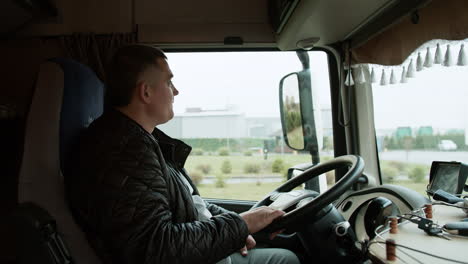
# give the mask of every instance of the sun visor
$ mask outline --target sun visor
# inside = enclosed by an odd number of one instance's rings
[[[247,43],[275,43],[274,35],[271,26],[266,23],[261,24],[177,24],[173,25],[163,24],[142,24],[138,25],[138,42],[143,43],[156,43],[160,45],[169,44],[181,43],[193,45],[195,44],[218,43],[224,43],[226,39],[236,37]]]
[[[137,27],[138,42],[162,45],[175,45],[179,44],[192,46],[196,45],[217,44],[223,45],[227,43],[235,44],[254,43],[262,43],[275,44],[275,35],[269,20],[267,9],[267,1],[207,0],[202,4],[198,1],[187,1],[177,0],[169,1],[135,0],[134,21]]]

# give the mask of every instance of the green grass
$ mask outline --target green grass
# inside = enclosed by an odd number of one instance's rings
[[[263,155],[255,154],[251,156],[236,155],[226,156],[212,156],[208,155],[198,156],[189,156],[185,166],[190,176],[190,172],[196,171],[196,167],[200,165],[211,165],[211,172],[203,177],[221,175],[221,167],[224,160],[230,160],[232,167],[232,173],[224,175],[226,178],[233,177],[252,177],[261,179],[263,175],[283,177],[282,173],[272,173],[272,163],[277,159],[282,159],[285,168],[293,166],[297,164],[311,162],[310,154],[269,154],[266,161]],[[235,199],[240,200],[258,200],[282,184],[279,182],[264,182],[259,185],[255,182],[251,183],[226,183],[225,188],[218,188],[213,184],[204,184],[197,186],[203,198],[208,198]],[[248,174],[244,172],[244,166],[249,163],[255,163],[260,165],[260,172],[257,174]]]
[[[263,198],[269,193],[273,190],[277,188],[281,183],[261,183],[260,185],[256,185],[256,183],[241,183],[229,184],[228,182],[224,188],[216,188],[214,184],[205,184],[198,186],[199,191],[202,197],[207,198],[235,199],[238,200],[246,200],[257,201]]]
[[[227,176],[234,176],[238,177],[247,176],[253,176],[244,173],[244,166],[248,163],[255,163],[260,164],[261,170],[259,174],[264,174],[280,176],[280,173],[272,173],[271,166],[274,160],[278,158],[283,159],[285,166],[289,167],[301,163],[311,162],[310,154],[298,154],[296,155],[292,154],[282,155],[272,154],[268,155],[268,159],[265,161],[263,155],[257,155],[245,156],[238,155],[236,156],[211,156],[207,155],[201,156],[189,156],[187,161],[185,167],[189,173],[196,170],[196,167],[203,164],[209,164],[213,170],[207,175],[215,175],[221,172],[221,165],[224,160],[230,160],[232,167],[232,172]]]
[[[410,181],[397,181],[390,183],[390,184],[402,186],[413,190],[423,195],[423,196],[427,196],[426,191],[425,192],[428,183],[417,183]]]
[[[202,165],[210,165],[212,169],[205,177],[210,176],[221,175],[221,166],[224,160],[230,160],[232,167],[232,173],[225,175],[226,178],[233,177],[257,177],[261,180],[262,175],[277,176],[283,177],[280,173],[272,173],[271,165],[275,159],[282,159],[286,168],[297,164],[310,162],[310,155],[306,154],[287,154],[283,155],[275,154],[270,154],[265,161],[263,155],[255,154],[251,156],[236,155],[226,156],[212,156],[208,155],[198,156],[189,156],[185,167],[189,173],[195,171],[197,166]],[[207,198],[235,199],[238,200],[258,200],[262,198],[271,191],[282,184],[278,182],[274,183],[269,182],[258,185],[254,182],[250,183],[226,183],[225,188],[218,188],[213,184],[206,184],[198,186],[202,197]],[[403,186],[416,191],[426,197],[426,182],[416,183],[410,180],[404,181],[393,181],[391,184]],[[258,174],[248,174],[244,172],[244,166],[248,163],[255,163],[260,164],[261,169]],[[402,168],[397,167],[399,173],[408,169],[410,164],[404,164]],[[393,163],[385,164],[394,167],[399,164]],[[326,160],[327,157],[322,157],[322,160]]]

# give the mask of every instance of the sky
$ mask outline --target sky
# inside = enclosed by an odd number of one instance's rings
[[[468,66],[457,66],[447,67],[439,65],[434,65],[433,67],[417,72],[415,78],[410,78],[407,83],[382,86],[378,84],[373,84],[374,113],[377,129],[383,129],[394,128],[400,126],[408,126],[412,127],[421,126],[430,126],[441,129],[468,128]],[[401,74],[396,74],[398,81]]]
[[[295,52],[254,52],[250,53],[232,52],[205,52],[203,53],[168,53],[168,62],[174,74],[173,81],[180,93],[175,99],[174,108],[176,115],[185,112],[186,107],[201,107],[205,109],[222,109],[229,105],[235,105],[247,116],[279,116],[279,80],[288,73],[303,69]],[[312,74],[317,77],[312,81],[321,93],[317,95],[321,98],[323,105],[330,105],[329,92],[328,69],[325,52],[311,52],[311,63],[313,67]]]
[[[205,52],[203,53],[167,53],[169,64],[175,76],[173,80],[180,93],[175,99],[174,108],[176,115],[183,113],[187,107],[200,107],[205,110],[220,109],[225,109],[227,105],[235,105],[239,111],[250,117],[279,116],[279,95],[278,88],[280,79],[288,73],[301,70],[301,66],[295,52]],[[399,126],[432,126],[436,128],[468,128],[468,66],[459,66],[445,67],[438,64],[416,73],[416,77],[408,79],[408,83],[382,86],[378,84],[372,84],[376,129],[394,129]],[[328,67],[325,53],[318,51],[309,52],[311,65],[312,86],[321,108],[329,108],[330,102]],[[401,70],[397,67],[394,71],[400,80]],[[379,74],[381,68],[374,66]]]

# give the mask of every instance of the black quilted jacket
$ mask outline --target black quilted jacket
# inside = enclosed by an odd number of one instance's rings
[[[157,129],[152,136],[135,122],[118,111],[112,109],[91,124],[85,133],[81,142],[80,150],[76,157],[77,165],[71,174],[66,176],[67,196],[75,217],[86,233],[92,245],[105,262],[120,263],[214,263],[243,247],[248,233],[247,226],[240,216],[215,205],[208,204],[208,208],[214,216],[210,220],[196,221],[197,213],[187,187],[175,173],[174,169],[180,171],[186,176],[183,166],[191,148],[180,141],[170,138]]]

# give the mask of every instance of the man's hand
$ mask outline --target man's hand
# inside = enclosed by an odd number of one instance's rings
[[[241,247],[240,254],[243,256],[247,256],[248,252],[248,249],[251,249],[255,247],[256,243],[255,239],[250,235],[249,235],[246,240],[246,243],[244,247],[242,249]]]
[[[279,210],[274,209],[265,206],[261,206],[252,210],[241,213],[240,215],[246,223],[250,234],[256,233],[261,230],[267,226],[275,219],[282,216],[286,212]]]

